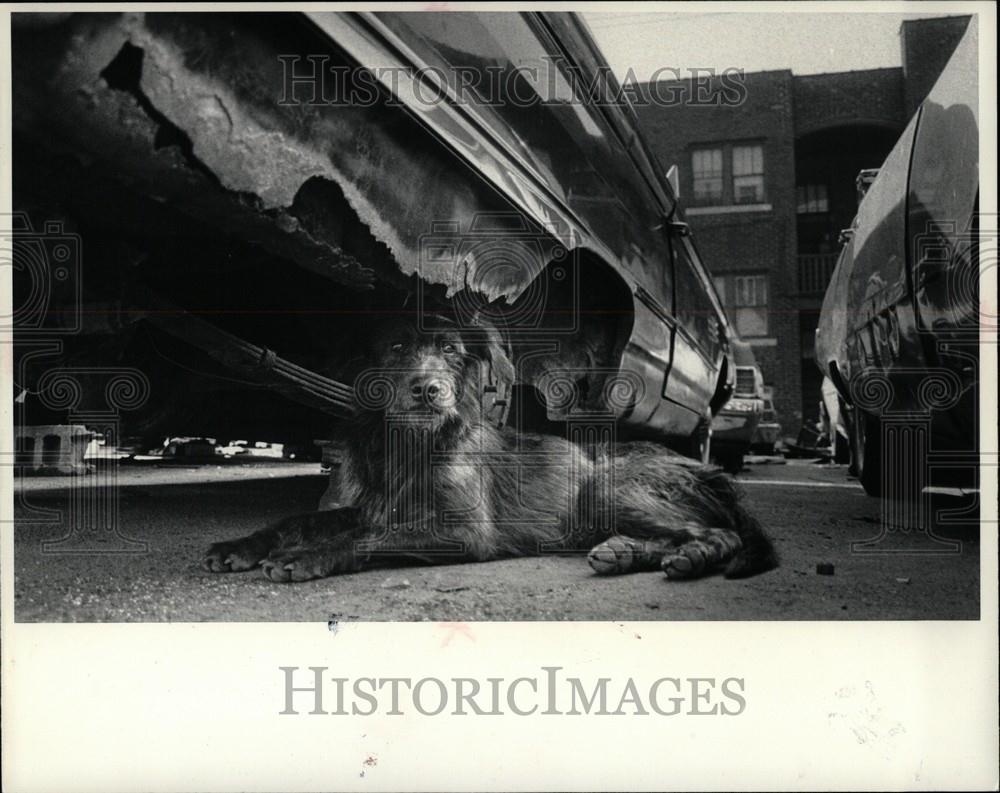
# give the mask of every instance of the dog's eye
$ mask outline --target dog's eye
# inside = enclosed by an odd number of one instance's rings
[[[445,353],[452,353],[456,352],[456,346],[452,343],[445,342],[442,346],[441,350]]]
[[[390,345],[390,350],[393,352],[402,352],[406,345],[402,342],[396,342]]]

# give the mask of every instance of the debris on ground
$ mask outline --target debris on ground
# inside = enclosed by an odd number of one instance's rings
[[[830,576],[834,575],[835,571],[835,566],[831,563],[818,563],[816,566],[816,573],[820,575],[826,575]]]
[[[381,588],[386,589],[405,589],[411,586],[410,582],[404,578],[388,577],[381,583]]]
[[[744,457],[743,461],[745,465],[786,465],[787,461],[784,457],[769,455],[749,455]]]

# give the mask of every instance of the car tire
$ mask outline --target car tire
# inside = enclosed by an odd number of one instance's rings
[[[712,429],[710,420],[702,419],[698,425],[690,440],[690,448],[689,455],[703,464],[708,465],[711,461],[711,447]]]
[[[851,446],[854,472],[868,496],[878,497],[882,495],[882,474],[881,431],[880,420],[855,408],[851,428]]]
[[[737,474],[743,469],[744,455],[738,452],[718,453],[714,454],[717,461],[727,473],[733,474]]]
[[[847,464],[852,463],[852,445],[849,439],[845,438],[838,433],[835,427],[831,427],[831,431],[833,435],[833,442],[834,462],[840,464]],[[842,421],[850,434],[850,424],[851,424],[847,408],[842,398],[838,397],[839,411]]]

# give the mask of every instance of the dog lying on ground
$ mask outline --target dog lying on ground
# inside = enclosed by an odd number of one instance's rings
[[[499,429],[483,418],[483,368],[512,382],[514,371],[497,331],[486,324],[475,334],[449,327],[433,332],[418,332],[416,326],[397,320],[372,335],[381,401],[368,405],[346,431],[341,481],[343,508],[294,516],[243,538],[210,546],[203,564],[211,572],[237,572],[259,567],[274,582],[303,581],[378,565],[483,561],[548,553],[589,552],[588,561],[597,574],[613,574],[661,569],[672,579],[692,578],[722,569],[727,577],[744,577],[765,571],[777,565],[775,550],[756,520],[744,509],[731,479],[718,469],[698,464],[653,443],[637,441],[589,451],[562,438]]]

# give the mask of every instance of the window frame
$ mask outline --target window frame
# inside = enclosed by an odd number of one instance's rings
[[[690,208],[734,206],[759,206],[768,202],[768,165],[765,141],[760,139],[752,139],[718,142],[701,142],[688,145],[688,158],[687,181],[691,197]],[[696,177],[695,166],[695,156],[700,153],[720,151],[722,162],[722,192],[718,197],[699,198],[696,188],[697,181],[719,177]],[[735,152],[740,149],[755,149],[759,150],[760,172],[736,174]],[[736,179],[760,178],[760,192],[753,201],[738,201],[736,194]],[[751,160],[755,159],[751,154]]]
[[[811,182],[796,185],[796,215],[817,215],[830,213],[829,191],[827,183],[822,182]],[[824,206],[820,209],[821,201]]]
[[[693,205],[715,206],[714,201],[723,201],[725,196],[725,187],[726,183],[725,174],[725,149],[721,146],[716,145],[712,146],[700,146],[691,149],[690,158],[692,195]],[[696,155],[707,155],[718,155],[718,172],[712,171],[712,176],[699,176],[695,166]],[[698,181],[716,181],[720,184],[717,197],[713,195],[703,199],[698,197]]]
[[[740,143],[731,145],[730,154],[732,173],[731,177],[733,204],[757,204],[765,202],[765,179],[763,147],[763,143]],[[759,180],[759,193],[755,190],[754,200],[742,200],[737,189],[737,180]],[[750,171],[737,173],[737,152],[744,152],[748,152]],[[756,187],[757,181],[750,182]]]
[[[745,339],[768,338],[771,332],[769,310],[769,302],[771,294],[770,283],[770,273],[763,271],[733,272],[713,274],[713,282],[730,322],[740,337]],[[740,309],[759,314],[760,323],[763,327],[756,332],[749,333],[741,326]],[[745,299],[752,291],[752,297]],[[747,286],[753,284],[752,289]]]

